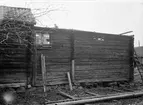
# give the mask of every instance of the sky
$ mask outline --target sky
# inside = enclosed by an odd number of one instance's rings
[[[37,23],[36,25],[38,26],[47,27],[54,27],[55,23],[59,28],[74,29],[98,32],[105,33],[118,34],[129,31],[133,31],[133,32],[126,35],[134,35],[135,40],[134,41],[134,45],[137,46],[143,46],[143,0],[0,0],[0,5],[10,6],[17,7],[22,7],[31,8],[34,15],[35,15]],[[48,11],[44,13],[43,14],[44,11]]]

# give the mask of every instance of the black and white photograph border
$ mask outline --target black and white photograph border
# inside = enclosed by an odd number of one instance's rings
[[[0,3],[0,105],[143,105],[143,28],[143,0],[1,0]]]

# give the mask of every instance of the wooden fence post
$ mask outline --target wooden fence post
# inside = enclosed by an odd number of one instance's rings
[[[69,84],[70,90],[73,90],[71,80],[70,73],[68,71],[67,74]]]
[[[134,36],[131,36],[130,43],[130,51],[129,49],[130,53],[129,51],[130,55],[130,67],[129,76],[129,80],[131,83],[134,79],[134,67],[133,63],[134,59]]]
[[[74,39],[75,41],[73,30],[71,32],[71,38],[70,36],[71,40],[71,72],[70,72],[72,79],[73,84],[75,81],[75,62],[74,57],[75,59],[74,54],[75,53],[74,49],[75,45],[74,47]]]
[[[37,54],[36,41],[36,35],[34,33],[33,37],[34,35],[34,43],[33,47],[34,51],[32,62],[33,62],[32,67],[33,67],[32,70],[32,84],[34,87],[36,83],[34,82],[36,82],[37,68]]]
[[[74,84],[75,78],[75,60],[72,60],[72,81]]]
[[[41,65],[42,73],[43,85],[44,91],[46,94],[46,73],[45,60],[45,55],[44,57],[42,53],[41,56]]]

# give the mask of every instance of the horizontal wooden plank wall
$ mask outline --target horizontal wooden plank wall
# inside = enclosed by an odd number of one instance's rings
[[[129,80],[130,76],[130,69],[131,71],[130,64],[130,56],[131,58],[130,50],[133,43],[131,42],[132,37],[115,35],[104,34],[98,33],[86,32],[78,31],[74,31],[74,36],[75,42],[74,46],[75,50],[75,80],[79,82],[91,82],[110,81],[116,81]]]
[[[37,66],[36,85],[41,85],[42,83],[41,64],[40,66],[40,55],[43,54],[45,56],[46,68],[47,77],[46,78],[47,82],[46,80],[47,85],[51,85],[58,84],[67,83],[67,77],[66,73],[70,71],[70,67],[71,63],[70,61],[71,55],[71,48],[70,37],[70,33],[68,31],[58,30],[53,30],[51,34],[50,32],[51,41],[52,45],[51,48],[46,47],[44,48],[37,48]],[[48,30],[43,30],[43,32],[41,33],[48,32],[50,31]],[[39,31],[41,30],[37,30],[37,32]]]
[[[1,52],[0,57],[0,83],[13,83],[26,82],[26,78],[27,64],[28,66],[27,59],[27,51],[25,47],[19,44],[16,45],[15,43],[11,44],[13,43],[8,43],[6,44],[0,44],[0,54]]]
[[[130,57],[131,59],[132,54],[132,50],[133,42],[132,37],[127,36],[123,36],[106,34],[97,33],[81,31],[69,30],[63,29],[35,28],[36,32],[43,32],[41,33],[47,32],[50,34],[52,43],[52,47],[50,48],[37,48],[37,62],[36,81],[36,85],[41,85],[42,83],[42,78],[40,60],[40,55],[42,54],[46,57],[46,61],[47,85],[53,85],[58,84],[67,83],[68,81],[66,74],[68,72],[72,73],[71,72],[71,62],[74,58],[75,62],[75,82],[91,82],[112,81],[118,81],[129,80],[132,76],[130,64],[132,63]]]
[[[2,43],[0,43],[0,84],[5,83],[3,84],[10,83],[25,83],[25,85],[27,81],[27,77],[30,78],[32,78],[30,73],[32,69],[31,54],[29,49],[31,49],[31,48],[27,42],[22,40],[27,39],[28,42],[29,40],[29,43],[33,43],[30,37],[32,36],[32,30],[31,32],[32,26],[30,25],[24,24],[20,22],[14,21],[9,21],[9,26],[8,28],[4,27],[4,29],[3,31],[3,26],[0,25],[1,30],[0,31],[0,41],[4,40],[5,39],[4,37],[7,33],[8,37],[7,40],[6,40]],[[17,37],[19,36],[20,38]]]

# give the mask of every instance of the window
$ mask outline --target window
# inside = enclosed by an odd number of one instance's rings
[[[42,39],[44,45],[49,45],[50,43],[50,38],[49,34],[43,34]]]
[[[36,45],[40,45],[44,47],[46,47],[49,46],[47,47],[51,46],[51,44],[50,35],[47,33],[41,34],[43,33],[36,33]]]
[[[42,37],[42,34],[40,33],[36,33],[36,45],[42,45],[42,39],[41,41]]]

